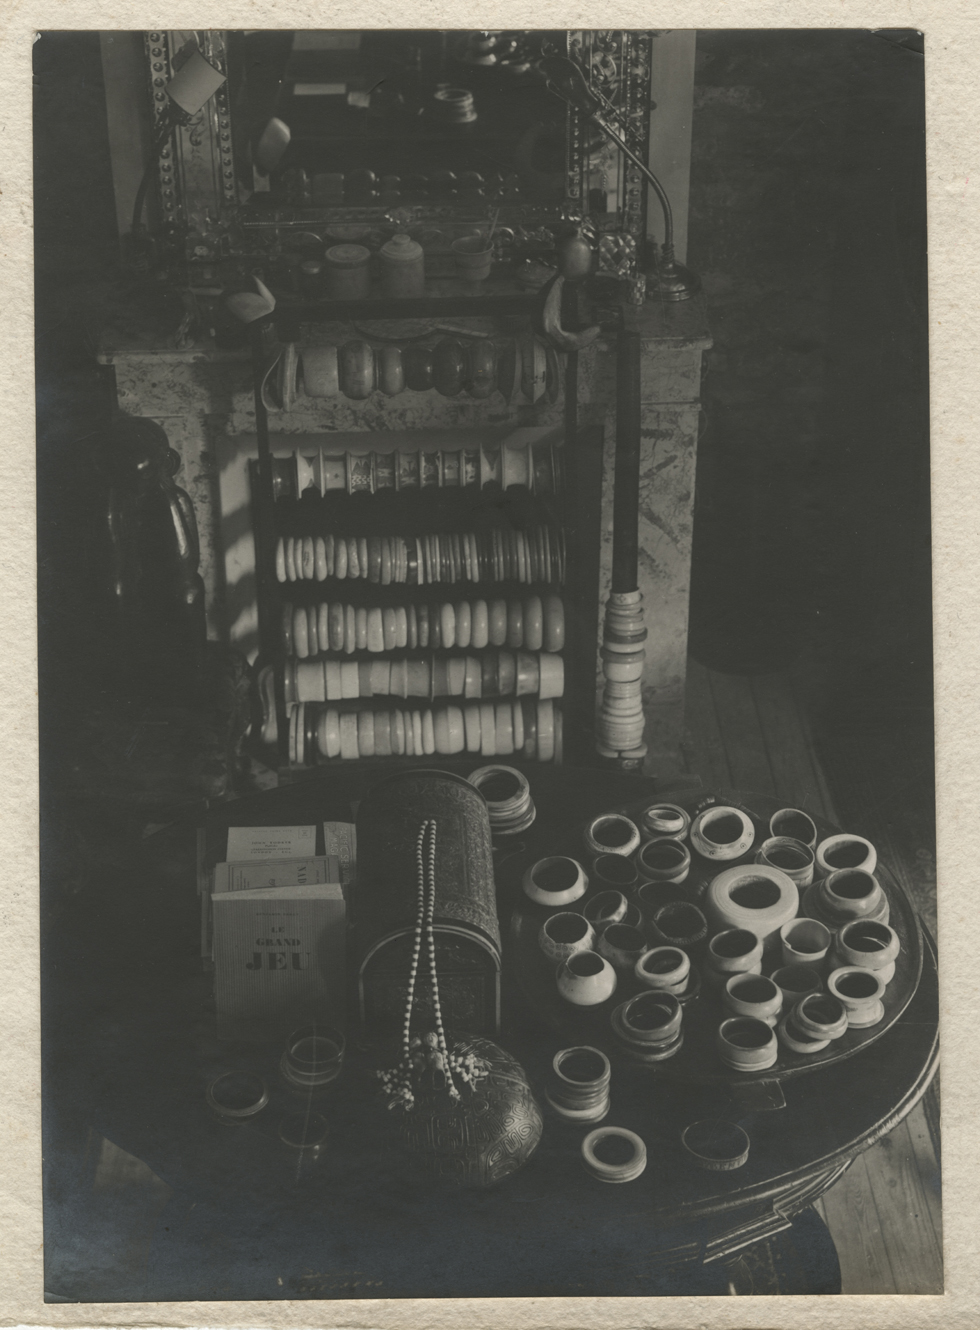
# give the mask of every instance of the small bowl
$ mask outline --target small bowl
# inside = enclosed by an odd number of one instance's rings
[[[592,950],[596,935],[590,923],[583,915],[571,912],[560,912],[552,915],[542,924],[538,937],[539,945],[545,956],[554,962],[560,963],[579,952]]]
[[[522,880],[523,889],[528,898],[537,904],[552,908],[568,905],[580,899],[587,892],[588,878],[579,862],[567,856],[551,856],[539,860],[527,869]]]
[[[559,966],[556,977],[559,994],[567,1001],[577,1006],[597,1006],[612,996],[617,986],[616,971],[607,959],[593,951],[582,951],[573,954]]]

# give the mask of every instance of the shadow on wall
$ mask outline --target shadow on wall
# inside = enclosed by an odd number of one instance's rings
[[[690,258],[702,274],[716,348],[708,357],[692,570],[691,651],[707,665],[732,672],[761,673],[785,667],[803,655],[813,702],[827,709],[926,706],[931,702],[931,630],[923,55],[917,34],[829,30],[702,32],[698,37],[690,232]]]

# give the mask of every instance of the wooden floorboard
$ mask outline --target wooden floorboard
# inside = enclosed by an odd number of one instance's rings
[[[936,1144],[922,1103],[891,1135],[861,1156],[815,1207],[832,1234],[841,1262],[843,1292],[856,1294],[931,1293],[942,1292],[942,1216]],[[839,824],[838,811],[814,744],[811,727],[789,675],[734,676],[711,672],[693,661],[689,662],[684,753],[687,770],[701,775],[706,785],[725,785],[772,794],[789,806],[800,806]],[[901,847],[878,827],[884,859],[902,859]],[[909,876],[904,864],[896,869],[903,881]]]

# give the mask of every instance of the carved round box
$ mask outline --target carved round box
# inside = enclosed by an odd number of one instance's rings
[[[454,1052],[463,1057],[470,1053],[490,1064],[489,1074],[457,1102],[441,1091],[418,1097],[413,1111],[398,1114],[401,1139],[431,1173],[440,1178],[470,1186],[491,1187],[519,1170],[536,1149],[543,1131],[543,1121],[521,1065],[511,1055],[489,1040],[468,1036],[455,1043]]]

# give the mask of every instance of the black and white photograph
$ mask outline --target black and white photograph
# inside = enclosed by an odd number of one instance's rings
[[[371,1324],[371,1300],[535,1299],[546,1326],[579,1324],[563,1306],[646,1300],[635,1324],[657,1324],[657,1299],[866,1295],[924,1295],[944,1294],[936,820],[926,117],[931,37],[912,28],[355,28],[367,14],[336,8],[313,29],[40,29],[32,47],[37,522],[43,1302],[53,1318],[93,1304],[152,1304],[157,1325],[188,1304],[296,1304],[297,1325]]]

